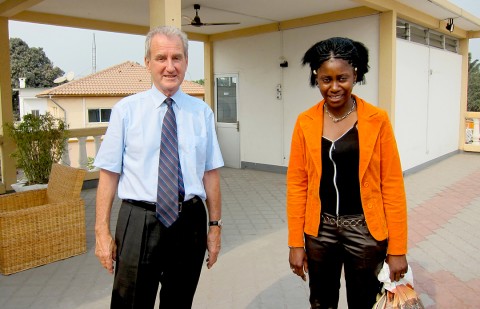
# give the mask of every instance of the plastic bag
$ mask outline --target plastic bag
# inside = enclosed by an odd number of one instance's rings
[[[398,284],[393,290],[394,291],[385,290],[373,307],[373,309],[424,309],[423,304],[411,285]]]
[[[384,284],[383,293],[379,296],[377,301],[373,307],[373,309],[424,309],[423,304],[415,291],[413,287],[413,273],[409,265],[408,270],[404,277],[398,281],[394,282],[391,282],[389,277],[390,273],[389,268],[387,263],[384,263],[383,267],[378,276],[379,281]]]

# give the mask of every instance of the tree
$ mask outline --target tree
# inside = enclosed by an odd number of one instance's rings
[[[26,86],[31,87],[50,87],[54,86],[53,80],[63,75],[64,71],[57,67],[54,67],[52,62],[46,55],[42,48],[30,47],[24,41],[19,38],[10,38],[10,50],[11,72],[11,84],[12,88],[19,88],[19,78],[23,77],[26,78]]]
[[[201,80],[198,80],[192,81],[201,85],[204,85],[205,84],[205,80],[203,79],[199,79]]]
[[[19,38],[10,38],[11,83],[11,88],[19,88],[19,78],[26,78],[26,86],[34,88],[52,87],[54,85],[53,81],[58,77],[63,75],[64,71],[57,67],[54,67],[52,62],[46,55],[42,48],[30,47],[24,41]],[[18,92],[12,92],[12,100],[14,119],[19,120],[19,103]]]
[[[22,121],[17,123],[6,123],[4,128],[6,133],[13,139],[17,147],[12,155],[16,160],[18,168],[23,169],[25,176],[28,181],[27,185],[36,184],[43,184],[48,183],[49,176],[53,163],[60,160],[64,151],[64,144],[68,138],[67,135],[66,126],[64,121],[55,117],[47,112],[43,115],[28,114],[24,116]]]
[[[469,111],[480,112],[480,63],[478,59],[472,60],[472,56],[469,52],[468,81],[468,89],[467,96],[468,94],[467,103],[467,110]]]

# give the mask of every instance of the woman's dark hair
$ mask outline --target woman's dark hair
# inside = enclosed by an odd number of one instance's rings
[[[310,64],[310,83],[313,88],[316,84],[316,74],[313,72],[318,69],[324,62],[332,58],[345,60],[356,69],[357,77],[356,82],[363,82],[365,74],[369,71],[368,59],[369,61],[368,50],[364,44],[352,40],[347,38],[334,37],[319,42],[313,45],[305,54],[302,60],[302,65]]]

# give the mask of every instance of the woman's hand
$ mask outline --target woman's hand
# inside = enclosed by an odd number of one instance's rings
[[[290,247],[289,259],[290,267],[294,274],[298,275],[299,276],[305,281],[306,281],[306,273],[308,273],[308,265],[306,253],[304,248],[302,247]]]
[[[408,264],[407,262],[406,255],[387,255],[386,261],[389,267],[390,271],[390,279],[392,282],[400,280],[408,270]]]

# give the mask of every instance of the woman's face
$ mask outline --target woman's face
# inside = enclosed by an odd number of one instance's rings
[[[340,111],[345,108],[346,109],[350,108],[349,102],[354,83],[356,79],[356,73],[352,65],[349,64],[346,60],[332,58],[322,63],[322,64],[317,71],[317,82],[321,93],[327,104],[329,109]]]

